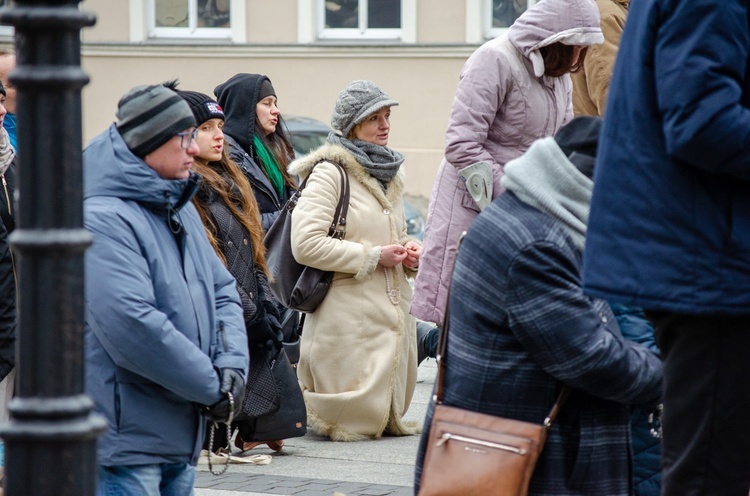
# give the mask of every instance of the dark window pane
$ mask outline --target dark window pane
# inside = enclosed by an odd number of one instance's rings
[[[325,5],[325,24],[326,28],[358,28],[359,4],[359,0],[326,0]]]
[[[493,0],[492,23],[492,28],[507,28],[526,10],[527,4],[527,0]]]
[[[230,22],[230,0],[198,0],[198,27],[231,27]]]
[[[157,27],[188,27],[188,0],[155,0],[155,15]]]
[[[401,0],[369,0],[368,5],[368,28],[401,28]]]

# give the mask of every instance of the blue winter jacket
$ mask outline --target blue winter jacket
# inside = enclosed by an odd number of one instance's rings
[[[632,0],[613,74],[597,159],[595,181],[584,259],[584,287],[589,294],[647,309],[700,314],[750,314],[750,107],[750,31],[747,0]]]
[[[653,425],[649,423],[649,417],[654,409],[654,405],[636,405],[631,407],[631,445],[633,456],[633,482],[634,496],[659,496],[661,483],[661,441],[650,433]],[[623,336],[646,347],[658,356],[660,351],[656,343],[653,325],[647,320],[643,311],[635,307],[627,307],[620,304],[612,303],[611,307]]]
[[[221,398],[218,370],[227,367],[248,371],[248,351],[243,316],[234,280],[211,248],[196,210],[189,201],[199,183],[195,175],[186,180],[165,180],[129,151],[114,125],[94,139],[84,152],[84,225],[93,235],[93,244],[85,253],[85,328],[86,392],[95,400],[95,410],[106,418],[110,426],[98,442],[98,463],[105,466],[181,462],[196,464],[205,433],[205,420],[199,413],[199,406],[217,403]]]

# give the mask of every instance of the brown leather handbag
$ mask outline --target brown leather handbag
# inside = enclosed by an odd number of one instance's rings
[[[438,369],[434,399],[435,405],[422,471],[419,496],[525,496],[536,463],[544,445],[547,432],[571,390],[568,386],[564,386],[550,412],[542,424],[538,424],[485,414],[442,404],[450,314],[446,307],[445,324],[440,332],[439,347],[436,357]]]

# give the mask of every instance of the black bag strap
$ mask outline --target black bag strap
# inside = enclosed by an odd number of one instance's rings
[[[436,355],[437,367],[436,389],[433,399],[436,405],[442,404],[443,398],[443,390],[447,353],[448,330],[450,319],[450,296],[452,284],[452,276],[455,269],[455,261],[451,276],[451,284],[449,284],[444,322],[440,329],[438,348]],[[561,390],[551,410],[543,422],[543,426],[547,429],[551,426],[569,395],[571,391],[570,386],[564,385]],[[464,231],[459,238],[458,243],[458,250],[466,233]]]
[[[329,228],[328,235],[336,239],[343,239],[345,234],[346,226],[346,221],[350,199],[350,188],[349,179],[342,165],[335,161],[328,159],[324,159],[314,164],[309,173],[300,185],[294,196],[288,203],[290,209],[293,209],[301,192],[305,187],[315,167],[322,162],[327,162],[332,164],[337,167],[340,175],[341,185],[341,193],[336,207],[331,225]]]

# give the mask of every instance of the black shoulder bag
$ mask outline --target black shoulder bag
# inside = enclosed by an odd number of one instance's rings
[[[279,302],[287,308],[304,312],[314,312],[323,300],[329,289],[334,272],[317,269],[298,263],[293,256],[291,245],[291,229],[292,213],[305,186],[312,173],[312,169],[299,188],[285,205],[265,236],[264,243],[267,249],[266,261],[270,276],[269,281],[272,292]],[[344,239],[346,220],[349,203],[350,193],[348,176],[341,165],[335,162],[327,161],[338,168],[341,178],[341,194],[327,235],[337,239]]]

